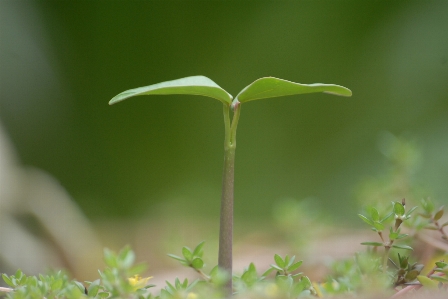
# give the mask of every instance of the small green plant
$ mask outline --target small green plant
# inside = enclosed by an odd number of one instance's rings
[[[232,255],[233,221],[234,183],[234,171],[236,140],[236,132],[241,110],[241,104],[254,100],[300,94],[321,92],[343,96],[351,96],[352,92],[348,89],[342,86],[331,84],[301,84],[272,77],[267,77],[258,79],[246,87],[234,98],[226,91],[209,78],[202,76],[193,76],[128,90],[119,94],[110,100],[109,104],[111,105],[135,96],[148,95],[158,95],[179,94],[198,95],[210,97],[219,100],[223,105],[224,123],[225,129],[224,160],[221,204],[218,264],[220,268],[232,273]],[[231,280],[229,280],[228,290],[232,290]],[[231,119],[231,109],[234,113]]]
[[[442,224],[438,223],[444,214],[444,206],[439,207],[436,211],[434,205],[430,199],[421,199],[421,205],[424,211],[418,215],[428,220],[427,221],[427,225],[423,227],[426,229],[435,230],[439,231],[443,240],[448,241],[448,237],[444,230],[444,226],[448,226],[448,221]]]
[[[393,248],[412,250],[412,247],[405,245],[401,245],[394,244],[396,241],[407,237],[409,234],[401,234],[401,230],[400,227],[402,223],[410,218],[412,213],[417,207],[414,207],[406,212],[405,209],[405,200],[403,199],[402,203],[396,202],[392,202],[393,210],[387,215],[381,218],[378,211],[375,207],[367,207],[369,218],[361,214],[357,215],[365,222],[372,227],[370,228],[378,234],[382,242],[364,242],[360,244],[376,247],[384,247],[383,266],[383,271],[387,271],[387,261],[388,263],[390,249]],[[385,237],[383,231],[385,229],[385,225],[392,217],[395,219],[394,226],[389,226],[389,231],[388,238]]]
[[[398,251],[396,261],[390,256],[390,251],[393,247],[398,250],[414,250],[411,246],[404,244],[397,244],[394,242],[406,238],[410,235],[400,233],[402,224],[408,224],[409,227],[416,231],[423,229],[439,230],[442,239],[446,241],[446,234],[443,229],[448,223],[440,224],[438,222],[443,215],[443,206],[436,210],[432,201],[424,198],[421,202],[422,213],[417,214],[413,221],[410,221],[411,215],[418,207],[416,206],[406,211],[406,202],[404,198],[401,202],[392,202],[392,211],[384,216],[381,216],[376,208],[371,206],[367,207],[367,217],[361,214],[357,215],[366,223],[370,226],[372,230],[378,234],[382,242],[364,242],[360,244],[371,246],[374,248],[373,252],[377,254],[377,248],[384,247],[384,252],[382,256],[382,261],[380,269],[383,274],[387,274],[390,278],[390,284],[394,287],[403,287],[403,290],[398,291],[397,296],[405,293],[414,288],[419,288],[423,286],[428,289],[432,289],[442,287],[446,288],[448,280],[444,277],[447,273],[447,264],[442,260],[435,263],[435,267],[426,276],[421,273],[425,265],[416,262],[410,263],[410,256],[403,256]],[[388,239],[383,232],[387,224],[394,224],[389,227]],[[388,261],[396,268],[395,272],[388,271]]]

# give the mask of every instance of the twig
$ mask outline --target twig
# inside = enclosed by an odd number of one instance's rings
[[[392,296],[389,298],[396,298],[400,297],[405,294],[411,291],[420,289],[423,286],[420,284],[418,285],[409,285],[404,288],[400,290]]]
[[[13,289],[12,288],[0,287],[0,292],[8,293],[9,292],[13,291]]]

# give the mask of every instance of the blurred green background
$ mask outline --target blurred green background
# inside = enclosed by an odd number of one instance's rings
[[[315,205],[340,220],[355,220],[359,205],[354,203],[353,188],[365,178],[380,173],[389,166],[377,145],[385,131],[398,136],[406,135],[418,145],[422,158],[415,176],[415,183],[425,185],[430,193],[420,194],[447,201],[448,195],[448,7],[448,1],[53,1],[15,1],[1,0],[0,8],[0,120],[16,149],[22,163],[40,168],[57,178],[92,221],[106,219],[146,219],[166,213],[183,213],[192,218],[217,219],[219,211],[224,134],[221,103],[209,98],[189,96],[163,96],[139,97],[110,107],[107,103],[115,95],[128,89],[193,75],[206,75],[234,96],[257,78],[271,76],[302,83],[318,82],[340,84],[353,90],[353,97],[345,98],[319,94],[286,97],[251,102],[243,106],[237,137],[235,204],[236,219],[258,219],[269,216],[275,203],[284,198],[304,199],[312,197]]]

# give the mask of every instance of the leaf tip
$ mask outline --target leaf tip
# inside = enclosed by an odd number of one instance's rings
[[[349,89],[342,86],[340,86],[340,88],[337,92],[331,91],[326,91],[322,92],[325,93],[335,95],[347,97],[351,97],[352,95],[352,91]]]

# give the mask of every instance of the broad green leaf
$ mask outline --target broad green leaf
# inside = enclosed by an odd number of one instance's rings
[[[265,77],[256,80],[241,91],[234,100],[233,103],[239,102],[242,103],[254,100],[291,95],[311,93],[321,92],[343,96],[351,96],[352,92],[348,89],[342,86],[331,84],[324,84],[320,83],[310,84],[302,84],[272,77]]]
[[[177,80],[167,81],[151,85],[128,90],[117,95],[109,101],[109,105],[111,105],[134,96],[149,95],[165,95],[174,94],[197,95],[210,97],[218,100],[226,104],[230,105],[232,101],[232,96],[210,79],[204,76],[192,76],[190,77],[182,78]]]

